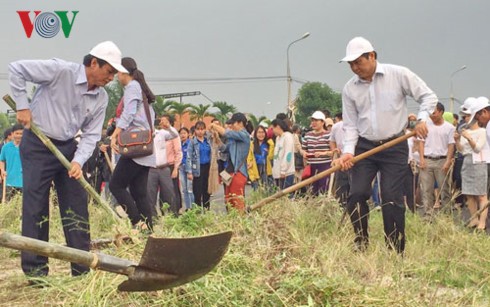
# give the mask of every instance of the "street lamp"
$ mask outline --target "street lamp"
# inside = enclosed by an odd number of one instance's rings
[[[462,66],[451,74],[450,79],[450,112],[453,113],[454,101],[453,83],[453,76],[457,73],[467,68],[467,67],[468,66],[464,65]]]
[[[288,113],[292,114],[290,115],[291,118],[294,122],[294,107],[291,103],[291,86],[292,80],[290,71],[289,50],[291,46],[295,43],[300,41],[310,36],[310,32],[307,32],[303,34],[301,38],[295,40],[288,45],[287,50],[287,85],[288,89],[287,106]]]

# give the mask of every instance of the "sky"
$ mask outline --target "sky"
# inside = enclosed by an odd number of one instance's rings
[[[312,33],[309,37],[293,45],[290,50],[291,75],[297,82],[293,82],[293,97],[304,81],[323,81],[339,93],[352,74],[347,64],[338,62],[344,55],[347,42],[355,36],[362,36],[371,41],[378,53],[378,61],[406,66],[419,75],[436,93],[449,110],[451,75],[464,65],[468,67],[452,76],[454,97],[461,102],[468,96],[489,96],[487,81],[488,57],[490,53],[489,24],[490,1],[478,0],[412,0],[408,1],[388,0],[246,0],[147,0],[137,1],[115,0],[94,1],[54,0],[2,0],[0,4],[0,23],[3,30],[0,39],[0,94],[9,93],[7,66],[9,62],[22,59],[47,59],[55,57],[79,63],[93,46],[102,41],[113,40],[126,56],[133,57],[147,77],[149,85],[156,94],[196,91],[201,91],[204,95],[184,98],[184,102],[193,104],[225,101],[234,105],[241,111],[270,117],[285,110],[287,105],[286,50],[289,43],[299,38],[306,32]],[[78,11],[70,35],[67,39],[61,31],[54,38],[42,38],[34,29],[31,38],[27,38],[17,11],[44,11]],[[409,111],[416,111],[416,105],[410,104]],[[5,112],[6,106],[0,104],[0,111]],[[229,79],[224,82],[208,79]],[[457,101],[453,110],[460,110]],[[245,81],[235,79],[250,78]]]

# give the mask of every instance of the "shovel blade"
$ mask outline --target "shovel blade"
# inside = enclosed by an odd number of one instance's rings
[[[118,288],[121,291],[152,291],[166,289],[181,285],[197,279],[208,273],[220,262],[226,251],[232,235],[231,231],[208,236],[191,238],[159,238],[149,237],[145,247],[144,252],[139,264],[135,269],[133,274],[128,275],[128,280],[120,284]]]

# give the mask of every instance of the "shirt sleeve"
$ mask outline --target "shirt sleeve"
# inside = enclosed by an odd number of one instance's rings
[[[182,163],[183,155],[181,143],[179,139],[179,138],[176,137],[172,139],[174,150],[174,156],[175,154],[174,160],[174,165],[179,165]]]
[[[125,89],[124,92],[123,103],[124,107],[121,116],[117,122],[116,126],[124,130],[128,128],[134,120],[137,110],[139,104],[142,100],[141,88],[134,83],[130,83]]]
[[[485,129],[481,128],[482,129],[478,129],[476,135],[476,139],[475,144],[476,142],[475,148],[472,150],[476,153],[480,153],[480,152],[485,145],[487,141],[486,138],[486,133]],[[1,161],[1,157],[0,159]]]
[[[357,129],[358,116],[355,103],[348,95],[345,86],[342,94],[342,98],[343,122],[344,122],[343,126],[344,134],[343,145],[344,153],[349,153],[353,155],[355,154],[355,147],[357,143],[358,139],[358,127]]]
[[[244,130],[236,131],[227,129],[225,133],[225,136],[229,139],[234,139],[235,141],[246,142],[250,140],[250,135]]]
[[[455,144],[454,134],[455,132],[455,127],[449,124],[450,126],[450,127],[448,135],[448,144]]]
[[[16,106],[17,110],[22,110],[29,109],[29,101],[27,96],[26,83],[29,82],[40,85],[51,83],[56,77],[59,71],[60,67],[59,61],[55,59],[49,60],[23,60],[10,63],[8,67],[9,73],[9,81],[13,98],[16,102]]]
[[[6,159],[5,148],[6,143],[4,146],[2,146],[0,153],[0,161],[4,161],[5,163]]]
[[[402,86],[404,91],[406,95],[411,96],[416,101],[420,104],[419,112],[417,118],[419,120],[426,121],[429,116],[433,113],[438,101],[436,94],[432,91],[420,77],[407,68],[403,68],[402,82]]]
[[[286,175],[289,169],[291,169],[292,163],[294,163],[294,158],[293,160],[294,152],[294,142],[291,134],[285,136],[283,145],[284,143],[283,159],[281,159],[281,167],[280,169],[281,175]]]
[[[104,122],[105,114],[105,110],[107,106],[108,102],[108,96],[105,91],[101,91],[99,95],[101,95],[100,99],[102,99],[104,103],[102,103],[100,108],[95,113],[94,117],[91,118],[82,124],[81,130],[82,132],[78,146],[74,156],[73,162],[77,162],[81,167],[89,159],[93,152],[95,148],[96,144],[101,138],[102,127]]]

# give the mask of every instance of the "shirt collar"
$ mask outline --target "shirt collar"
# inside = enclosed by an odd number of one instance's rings
[[[84,87],[86,92],[84,94],[97,95],[99,94],[101,89],[100,87],[96,87],[94,90],[88,91],[87,86],[88,88],[88,83],[86,73],[85,66],[80,64],[79,68],[77,71],[76,85],[80,85]]]
[[[383,75],[385,74],[384,65],[380,63],[377,60],[376,64],[376,68],[375,71],[374,76],[379,75]],[[360,76],[356,75],[355,76],[355,81],[354,79],[355,84],[362,83],[369,83],[369,82],[358,77]],[[373,78],[374,80],[374,77]]]

